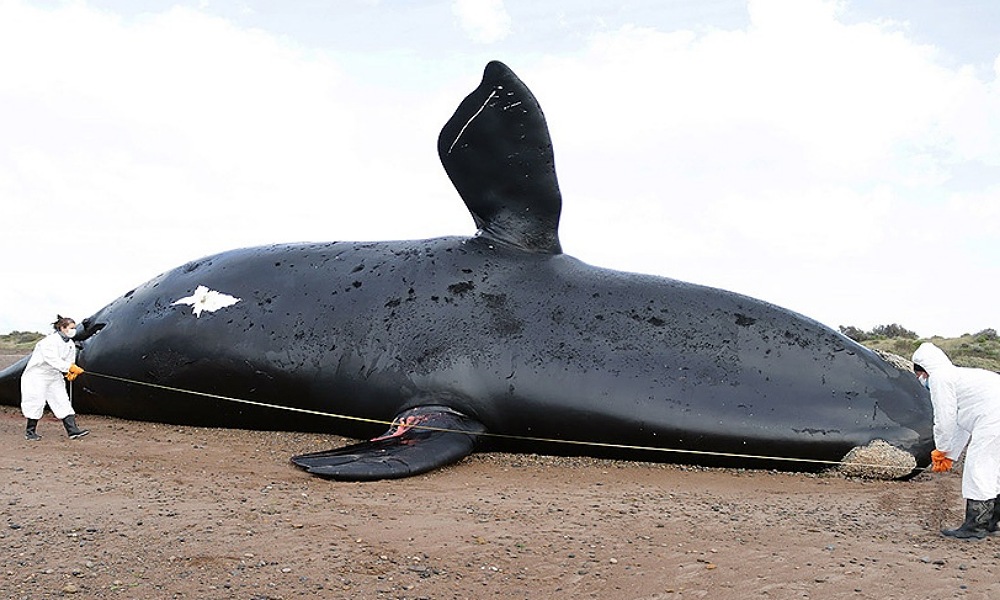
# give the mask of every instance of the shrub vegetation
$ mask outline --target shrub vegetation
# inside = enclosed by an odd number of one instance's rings
[[[869,348],[890,352],[909,359],[920,344],[926,341],[932,342],[943,350],[956,366],[961,366],[982,368],[1000,372],[1000,340],[995,329],[985,329],[973,334],[965,334],[957,338],[943,338],[939,336],[921,339],[913,332],[897,324],[876,326],[870,331],[865,331],[853,326],[839,326],[841,333]]]
[[[44,336],[40,333],[34,332],[13,331],[7,334],[0,335],[0,353],[15,354],[27,353],[31,351],[36,343]]]

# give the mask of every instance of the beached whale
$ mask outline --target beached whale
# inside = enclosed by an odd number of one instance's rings
[[[284,244],[230,251],[194,261],[151,279],[82,322],[79,363],[87,372],[73,385],[77,410],[143,420],[217,426],[325,431],[366,439],[395,424],[379,439],[336,450],[293,457],[296,464],[324,477],[360,480],[409,476],[457,461],[480,447],[520,451],[588,454],[665,461],[804,469],[829,465],[753,458],[759,456],[838,462],[851,450],[882,440],[917,466],[924,466],[933,447],[931,407],[926,390],[913,378],[844,336],[804,316],[743,295],[665,278],[596,268],[562,253],[558,236],[561,202],[547,126],[535,97],[507,67],[494,61],[442,130],[437,147],[444,166],[479,227],[476,235],[412,241]],[[0,401],[16,404],[21,362],[0,374]]]

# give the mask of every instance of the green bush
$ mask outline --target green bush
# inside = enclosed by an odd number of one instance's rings
[[[13,331],[10,334],[0,335],[0,351],[15,353],[26,353],[31,351],[36,343],[43,337],[43,334],[35,332]]]
[[[864,340],[863,344],[869,348],[886,351],[909,359],[922,342],[929,341],[938,346],[956,366],[980,368],[1000,372],[1000,339],[991,339],[990,335],[980,333],[973,335],[966,335],[956,338],[948,338],[934,337],[929,339],[885,338]]]
[[[1000,339],[995,329],[989,328],[981,331],[971,336],[974,337],[976,342],[983,343],[993,341],[1000,341]]]
[[[875,327],[870,331],[865,331],[853,326],[839,326],[840,332],[854,341],[861,342],[878,339],[889,339],[893,338],[914,339],[918,339],[918,335],[914,332],[905,328],[901,325],[893,323],[888,325],[880,325]]]
[[[841,325],[839,328],[840,332],[847,337],[859,343],[869,340],[871,337],[869,333],[864,331],[859,328],[852,326],[845,326]]]
[[[880,325],[872,329],[872,337],[879,338],[894,338],[917,339],[918,335],[914,332],[898,324],[893,323],[889,325]]]

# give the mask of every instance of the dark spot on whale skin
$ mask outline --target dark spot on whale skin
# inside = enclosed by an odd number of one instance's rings
[[[737,326],[748,326],[752,325],[756,323],[756,319],[747,316],[739,313],[735,313]]]
[[[508,299],[506,294],[497,294],[481,293],[479,296],[485,305],[491,316],[489,328],[494,334],[507,337],[519,334],[524,330],[524,323],[514,315],[507,307]]]
[[[195,260],[197,261],[192,261],[183,266],[183,273],[190,273],[198,269],[207,263],[203,260]]]
[[[448,286],[448,291],[452,294],[459,295],[463,295],[468,292],[472,291],[476,287],[472,281],[466,281],[453,284]]]
[[[839,429],[817,429],[813,428],[795,429],[793,427],[792,431],[796,433],[802,433],[812,435],[820,434],[819,435],[837,434],[841,433]]]
[[[496,294],[482,293],[480,296],[488,308],[500,308],[504,306],[507,300],[506,294]]]

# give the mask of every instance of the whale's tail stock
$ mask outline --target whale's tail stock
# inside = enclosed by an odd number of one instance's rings
[[[15,363],[0,371],[0,404],[7,405],[16,406],[20,404],[20,379],[30,356],[26,356]]]

